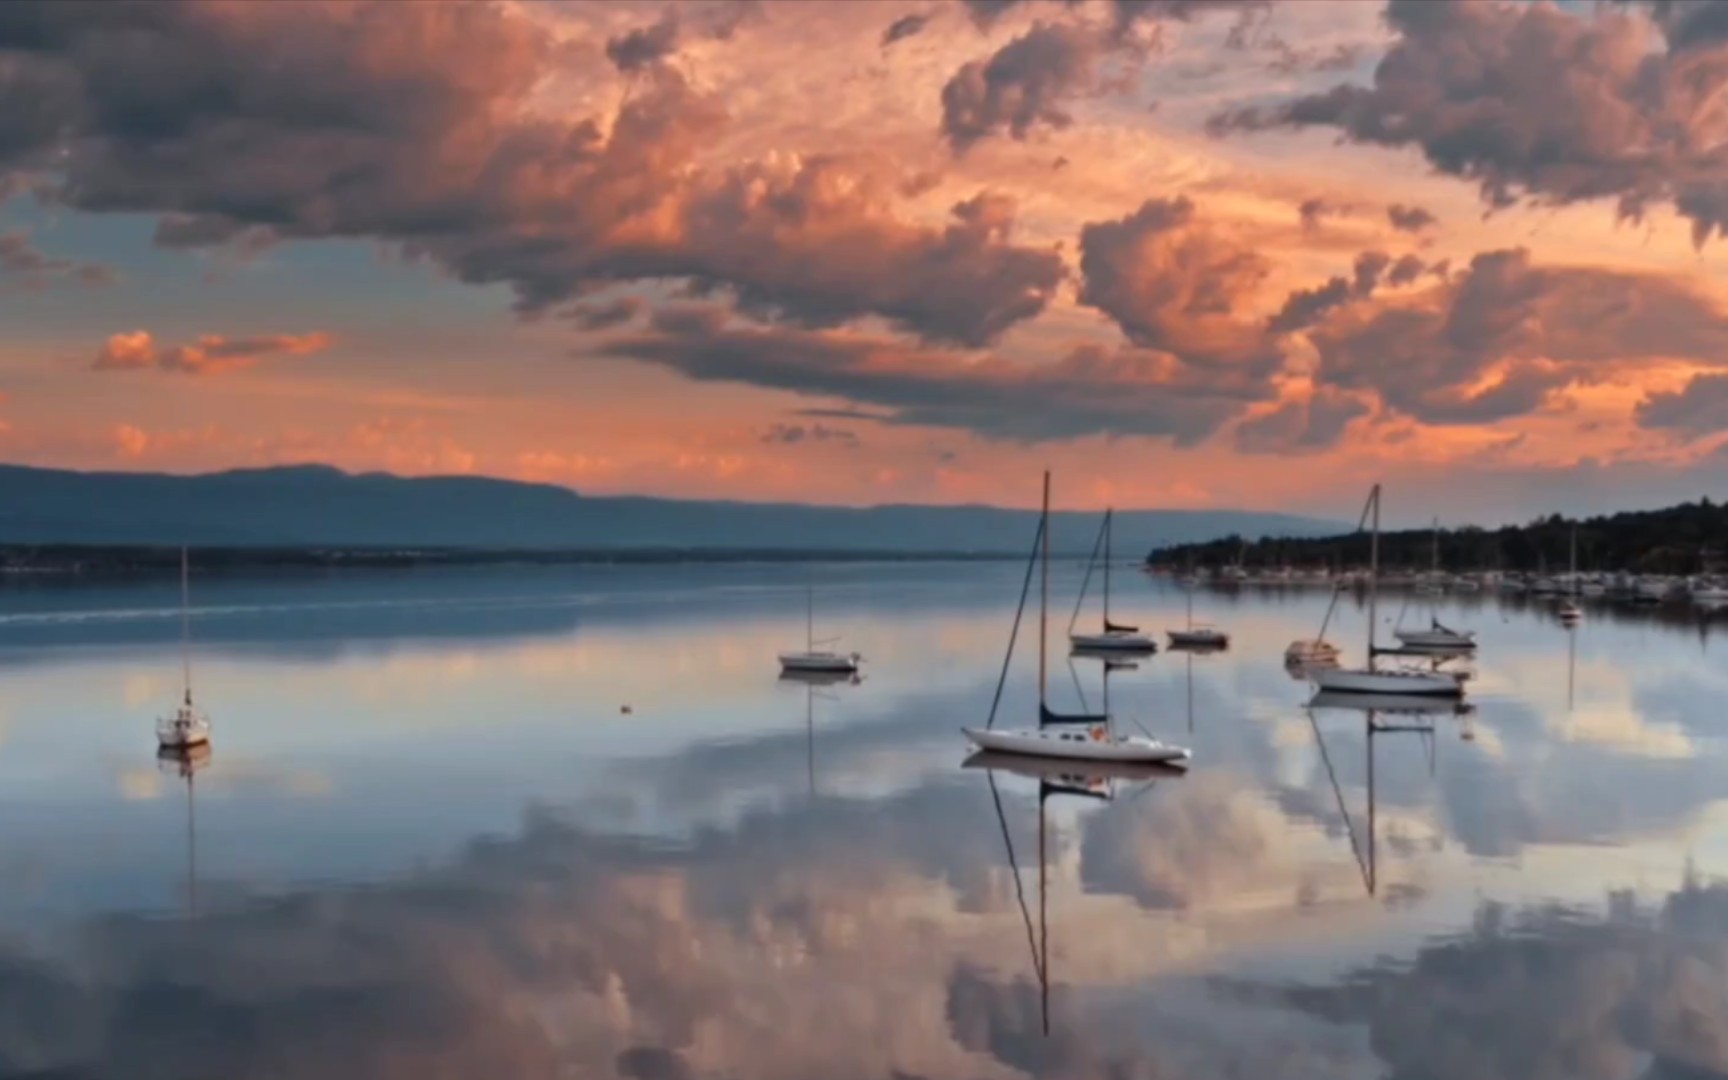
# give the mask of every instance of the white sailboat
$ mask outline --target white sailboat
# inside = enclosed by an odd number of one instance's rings
[[[1368,651],[1366,668],[1317,668],[1311,672],[1311,678],[1320,690],[1341,693],[1392,694],[1396,695],[1417,694],[1443,696],[1461,696],[1464,690],[1458,674],[1437,671],[1379,670],[1376,663],[1378,652],[1375,642],[1379,577],[1379,527],[1381,488],[1377,483],[1372,489],[1364,516],[1372,515],[1372,530],[1370,548],[1370,584],[1368,600]]]
[[[1156,650],[1156,643],[1135,626],[1114,623],[1110,618],[1109,604],[1110,600],[1111,542],[1113,510],[1107,508],[1099,538],[1096,542],[1068,629],[1071,648],[1084,651],[1114,651],[1132,653],[1149,653]],[[1102,628],[1098,633],[1076,632],[1075,627],[1084,601],[1100,543],[1103,551]]]
[[[1193,587],[1187,587],[1186,594],[1187,622],[1184,629],[1166,631],[1172,649],[1223,649],[1229,645],[1229,635],[1211,624],[1196,624],[1193,619]]]
[[[194,705],[190,668],[189,599],[189,559],[187,549],[183,547],[181,551],[181,608],[183,676],[183,699],[172,715],[160,718],[156,721],[159,747],[174,749],[189,748],[208,744],[210,736],[210,719]]]
[[[994,730],[994,707],[985,728],[963,728],[964,735],[981,750],[1051,759],[1151,764],[1185,764],[1191,756],[1189,749],[1171,745],[1149,736],[1118,735],[1112,729],[1109,714],[1059,714],[1049,709],[1047,701],[1047,644],[1049,533],[1049,473],[1044,476],[1043,510],[1026,579],[998,689],[997,701],[1006,675],[1030,583],[1033,560],[1042,564],[1039,634],[1039,724],[1033,728]]]
[[[1583,611],[1576,599],[1579,586],[1577,564],[1577,526],[1575,522],[1572,527],[1570,542],[1570,563],[1568,579],[1572,595],[1559,606],[1558,614],[1563,623],[1574,624],[1582,619]]]
[[[831,644],[840,639],[832,638],[818,642],[814,637],[813,624],[813,586],[807,592],[807,648],[801,652],[783,652],[777,656],[784,672],[816,672],[846,674],[856,672],[863,657],[857,652],[841,653],[830,650],[818,649],[817,646]]]
[[[1394,635],[1406,649],[1469,650],[1476,648],[1473,632],[1455,630],[1442,624],[1430,609],[1430,627],[1423,629],[1394,628]],[[1437,517],[1434,522],[1429,586],[1420,590],[1430,595],[1441,593],[1439,558],[1439,528]]]

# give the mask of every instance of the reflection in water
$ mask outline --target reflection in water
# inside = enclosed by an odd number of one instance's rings
[[[164,618],[58,623],[44,638],[0,621],[0,696],[7,718],[0,790],[0,1076],[384,1080],[441,1076],[655,1078],[1164,1078],[1230,1075],[1281,1080],[1516,1078],[1647,1080],[1728,1076],[1728,890],[1710,880],[1728,861],[1728,770],[1723,762],[1728,665],[1696,648],[1697,623],[1601,611],[1561,646],[1548,610],[1476,596],[1454,604],[1482,638],[1470,710],[1454,717],[1404,712],[1436,703],[1389,700],[1342,714],[1279,671],[1282,648],[1320,623],[1330,595],[1289,591],[1220,596],[1236,640],[1226,655],[1164,654],[1073,676],[1079,690],[1170,717],[1185,708],[1198,765],[1181,783],[1027,759],[953,762],[956,728],[982,718],[998,683],[1002,631],[1021,566],[842,568],[825,604],[876,664],[864,684],[764,679],[759,656],[804,627],[805,590],[772,567],[575,576],[439,578],[459,603],[416,603],[415,588],[374,583],[350,610],[349,583],[213,583],[192,618],[213,652],[199,682],[224,718],[222,762],[140,758],[135,719],[178,647],[172,594]],[[1180,618],[1182,593],[1137,579],[1119,598],[1128,619]],[[1024,660],[1003,678],[1003,707],[1022,715],[1037,707],[1036,674]],[[97,589],[53,594],[61,608],[116,612],[140,605]],[[1072,597],[1082,572],[1053,566],[1052,590]]]
[[[838,671],[805,670],[784,668],[779,677],[782,682],[800,683],[805,686],[806,709],[805,718],[807,741],[807,766],[809,785],[809,793],[813,798],[816,794],[816,747],[814,713],[814,702],[823,687],[831,687],[843,684],[857,686],[861,684],[862,678],[856,670],[848,672]],[[832,694],[823,694],[827,700],[836,700]]]
[[[185,780],[186,830],[186,910],[189,918],[197,914],[197,866],[196,801],[194,783],[195,774],[210,763],[213,749],[207,741],[190,746],[162,746],[158,748],[157,759],[161,770]]]

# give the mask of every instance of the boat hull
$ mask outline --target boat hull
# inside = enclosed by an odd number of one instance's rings
[[[1189,760],[1190,752],[1185,748],[1167,745],[1149,739],[1099,736],[1096,728],[1091,734],[1069,731],[1019,730],[991,730],[967,728],[963,732],[980,750],[1045,759],[1150,764],[1180,764]]]
[[[858,658],[853,656],[827,653],[811,653],[807,654],[780,654],[779,661],[784,672],[845,674],[857,671],[859,662]]]
[[[1323,669],[1312,672],[1312,679],[1320,690],[1333,693],[1405,695],[1418,695],[1442,697],[1458,697],[1463,695],[1463,684],[1455,675],[1418,672],[1385,672],[1341,669]]]
[[[1220,630],[1176,630],[1166,631],[1171,648],[1194,649],[1223,649],[1229,645],[1229,636]]]
[[[1026,755],[979,750],[973,752],[962,764],[962,768],[997,770],[1058,785],[1071,786],[1102,783],[1112,780],[1137,781],[1184,775],[1184,770],[1167,764],[1123,761],[1091,761],[1052,759]]]
[[[1472,636],[1466,634],[1448,631],[1420,630],[1395,630],[1394,635],[1406,648],[1414,648],[1460,650],[1473,649],[1477,646]]]
[[[1457,699],[1438,695],[1357,693],[1341,693],[1321,690],[1310,700],[1309,707],[1316,709],[1339,709],[1362,710],[1400,714],[1429,715],[1462,714],[1472,711],[1472,707]]]
[[[1150,653],[1156,651],[1156,643],[1145,635],[1138,633],[1109,632],[1093,634],[1069,634],[1071,647],[1074,651],[1097,653]]]

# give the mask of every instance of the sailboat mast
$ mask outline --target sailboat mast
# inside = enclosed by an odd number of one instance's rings
[[[1104,630],[1107,634],[1110,630],[1109,611],[1111,556],[1111,540],[1113,509],[1107,507],[1104,530],[1104,566],[1103,589],[1103,608]]]
[[[807,586],[807,652],[814,652],[813,624],[813,583]]]
[[[1375,663],[1375,636],[1377,616],[1377,601],[1379,578],[1379,548],[1381,487],[1377,482],[1371,491],[1372,515],[1370,586],[1368,605],[1368,670],[1373,671]]]
[[[1042,510],[1041,515],[1042,531],[1039,678],[1039,690],[1041,711],[1046,699],[1047,673],[1047,631],[1050,531],[1049,511],[1050,491],[1050,475],[1047,469],[1043,477]]]
[[[189,560],[188,549],[183,545],[181,553],[181,604],[183,678],[184,699],[187,706],[192,705],[192,694],[190,673],[189,632]]]

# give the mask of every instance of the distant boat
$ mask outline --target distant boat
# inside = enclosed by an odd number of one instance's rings
[[[1442,624],[1431,610],[1429,627],[1425,629],[1413,629],[1395,628],[1393,634],[1403,646],[1413,649],[1456,650],[1464,651],[1476,648],[1473,632],[1455,630]],[[1433,595],[1442,592],[1439,582],[1441,578],[1439,563],[1439,528],[1437,517],[1434,522],[1430,577],[1434,587],[1418,590]]]
[[[1462,681],[1456,673],[1378,670],[1376,662],[1379,651],[1375,644],[1379,579],[1379,527],[1381,487],[1375,483],[1364,511],[1364,519],[1372,514],[1370,573],[1368,604],[1367,664],[1365,668],[1316,668],[1310,675],[1319,690],[1339,693],[1408,694],[1426,694],[1457,697],[1463,694]]]
[[[1111,545],[1113,510],[1106,510],[1099,537],[1095,544],[1069,626],[1068,635],[1072,649],[1090,651],[1117,651],[1131,653],[1149,653],[1156,651],[1156,644],[1136,626],[1114,623],[1110,618],[1110,575],[1112,558]],[[1096,563],[1101,544],[1103,555],[1102,610],[1102,629],[1096,633],[1076,632],[1075,627],[1084,602],[1093,567]]]
[[[816,649],[817,644],[828,644],[840,639],[834,638],[819,642],[814,638],[813,623],[813,586],[807,592],[807,649],[802,652],[780,653],[778,658],[784,672],[807,672],[849,674],[857,671],[863,656],[857,652],[845,653]]]
[[[1187,623],[1184,629],[1166,631],[1171,647],[1177,649],[1222,649],[1227,647],[1229,643],[1228,633],[1208,624],[1195,624],[1193,618],[1193,591],[1190,587],[1186,590],[1187,610]]]
[[[157,729],[159,747],[167,749],[184,749],[207,745],[210,737],[210,720],[194,704],[191,676],[189,618],[189,557],[186,547],[181,548],[181,610],[183,677],[183,693],[181,702],[172,716],[158,718]]]
[[[964,728],[964,735],[981,750],[1051,759],[1150,764],[1184,764],[1190,757],[1190,750],[1147,736],[1129,736],[1113,733],[1109,713],[1060,714],[1047,707],[1047,647],[1049,532],[1049,473],[1044,474],[1043,511],[1031,556],[1003,670],[1004,681],[1027,597],[1034,562],[1039,563],[1042,569],[1039,638],[1039,725],[1028,729],[994,729],[994,707],[984,728]]]
[[[1563,623],[1570,625],[1575,624],[1583,618],[1583,610],[1576,601],[1580,583],[1579,582],[1577,566],[1577,526],[1575,522],[1571,529],[1568,580],[1573,595],[1559,605],[1558,614]]]

